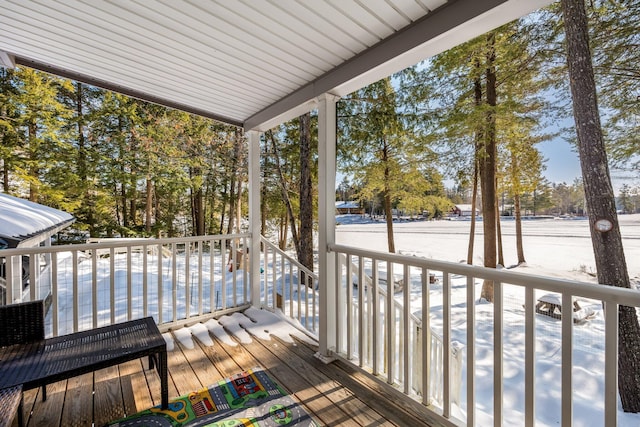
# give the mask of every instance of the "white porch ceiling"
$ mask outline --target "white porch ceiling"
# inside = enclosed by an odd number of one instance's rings
[[[326,92],[341,96],[548,4],[553,0],[77,0],[0,0],[0,65],[15,62],[161,104],[185,110],[249,129],[265,130],[311,109],[317,97]]]

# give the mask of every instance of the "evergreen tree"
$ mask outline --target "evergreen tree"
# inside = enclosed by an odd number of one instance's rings
[[[615,199],[612,188],[597,103],[595,82],[589,46],[588,29],[584,0],[561,0],[562,13],[565,26],[567,59],[577,136],[589,221],[599,283],[607,285],[630,288],[630,283],[615,206]],[[640,324],[634,307],[620,306],[618,317],[619,321],[618,336],[618,384],[620,398],[624,412],[640,412]],[[611,226],[600,230],[596,225],[596,221],[605,219]]]

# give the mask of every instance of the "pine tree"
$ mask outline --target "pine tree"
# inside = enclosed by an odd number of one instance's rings
[[[566,39],[566,51],[575,122],[589,221],[599,284],[630,288],[630,284],[618,221],[600,120],[589,44],[587,20],[584,0],[561,0],[562,14],[564,19]],[[640,324],[634,307],[620,306],[618,316],[619,322],[618,345],[618,384],[620,398],[624,412],[640,412]],[[604,219],[611,224],[610,230],[597,230],[596,221]]]

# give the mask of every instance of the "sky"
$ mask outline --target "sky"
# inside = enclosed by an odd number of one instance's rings
[[[579,157],[575,148],[562,137],[557,137],[551,140],[539,143],[538,147],[546,160],[546,169],[542,174],[552,183],[563,183],[572,184],[576,178],[581,178],[581,170]],[[617,197],[621,188],[624,184],[634,187],[640,184],[636,179],[630,178],[628,173],[623,172],[610,168],[610,172],[614,193]]]

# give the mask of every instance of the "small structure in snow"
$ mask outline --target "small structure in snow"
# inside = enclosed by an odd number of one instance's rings
[[[351,214],[357,214],[362,215],[365,213],[363,208],[362,208],[357,201],[335,201],[336,208],[336,212],[338,215]]]
[[[536,313],[551,317],[557,319],[562,319],[562,304],[561,297],[557,294],[546,294],[539,298],[535,308]],[[575,299],[573,302],[573,321],[577,323],[585,321],[593,317],[595,313],[593,309],[589,307],[582,308]]]
[[[0,193],[0,249],[6,249],[45,246],[50,246],[52,236],[73,223],[75,219],[71,214],[46,206],[23,199]],[[40,280],[45,278],[44,272],[50,264],[50,257],[41,258],[33,254],[31,257],[25,256],[21,259],[15,256],[11,258],[11,271],[13,286],[11,294],[14,301],[20,300],[21,294],[26,291],[30,283],[37,283],[40,288],[39,298],[44,298],[50,293],[49,280]],[[7,288],[6,290],[7,259],[0,250],[0,304],[6,304]],[[30,271],[36,276],[30,278]]]
[[[470,204],[457,204],[452,208],[449,216],[456,217],[471,217],[473,212],[472,205]],[[478,216],[479,214],[477,207],[475,210],[475,215]]]

